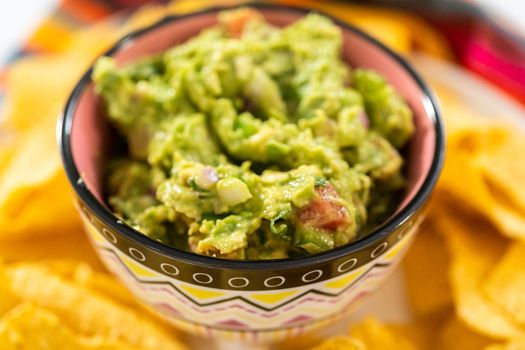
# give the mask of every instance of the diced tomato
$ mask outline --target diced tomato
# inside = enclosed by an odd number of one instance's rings
[[[243,31],[246,24],[250,21],[261,17],[261,15],[258,11],[251,9],[243,9],[245,10],[235,12],[235,13],[230,15],[225,22],[227,30],[229,36],[235,38],[239,38]]]
[[[335,189],[329,184],[328,185],[316,187],[317,196],[309,204],[301,208],[297,212],[298,219],[303,225],[318,229],[334,231],[340,227],[348,224],[349,216],[348,212],[345,207],[336,202],[339,196]]]

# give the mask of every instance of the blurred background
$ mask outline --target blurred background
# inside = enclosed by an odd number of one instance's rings
[[[525,10],[525,2],[521,0],[422,0],[338,1],[334,2],[322,1],[285,0],[279,1],[301,6],[317,7],[333,14],[361,25],[402,53],[418,51],[455,61],[467,69],[490,81],[520,101],[525,101],[525,24],[521,17]],[[0,64],[4,66],[20,56],[38,52],[49,52],[58,51],[67,46],[68,40],[74,32],[95,22],[111,18],[125,18],[137,7],[167,5],[184,10],[231,3],[239,1],[216,1],[198,0],[194,1],[100,0],[23,0],[0,2]]]
[[[521,0],[420,0],[324,1],[313,1],[287,0],[279,1],[299,5],[329,8],[333,6],[344,9],[334,14],[367,27],[378,36],[397,36],[399,50],[422,51],[454,61],[490,81],[521,101],[525,101],[525,23],[522,16],[525,11],[525,2]],[[94,22],[113,17],[124,17],[137,7],[171,4],[183,8],[196,8],[230,3],[239,1],[218,1],[196,0],[192,1],[116,0],[21,0],[21,1],[0,1],[0,65],[4,66],[21,55],[37,52],[56,51],[65,46],[71,33]],[[366,11],[355,11],[356,8]]]

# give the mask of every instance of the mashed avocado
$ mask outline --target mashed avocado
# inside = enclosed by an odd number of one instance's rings
[[[376,72],[361,69],[351,70],[341,59],[342,34],[339,28],[323,16],[311,14],[285,28],[272,27],[255,11],[249,8],[221,13],[218,25],[203,31],[194,38],[163,53],[119,69],[111,58],[103,57],[97,61],[93,74],[97,92],[105,101],[108,118],[125,140],[128,150],[112,160],[108,166],[107,187],[108,202],[118,216],[148,237],[169,245],[201,254],[232,259],[265,259],[295,257],[321,252],[348,243],[385,219],[394,209],[405,183],[402,173],[403,160],[399,152],[410,139],[414,130],[411,110],[389,84]]]

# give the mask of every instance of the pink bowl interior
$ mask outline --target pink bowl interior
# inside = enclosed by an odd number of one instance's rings
[[[405,196],[397,210],[403,208],[415,195],[422,185],[431,165],[435,149],[435,132],[431,120],[426,113],[424,93],[410,74],[399,62],[365,38],[348,30],[344,30],[343,58],[352,66],[370,68],[382,74],[401,94],[413,109],[416,133],[409,146],[407,164],[408,188]],[[103,205],[106,205],[103,196],[103,170],[109,142],[109,129],[105,121],[101,101],[95,94],[92,83],[81,95],[73,117],[71,136],[73,157],[75,164],[87,187]],[[144,34],[123,45],[113,56],[121,66],[140,58],[159,53],[192,37],[205,27],[217,24],[216,13],[204,13],[199,15],[173,21]],[[283,27],[303,16],[293,11],[262,9],[262,13],[270,23]]]

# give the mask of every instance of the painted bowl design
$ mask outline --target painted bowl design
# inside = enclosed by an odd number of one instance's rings
[[[75,200],[93,245],[106,265],[138,298],[175,325],[197,334],[255,341],[272,341],[294,336],[331,322],[355,307],[377,288],[392,270],[407,248],[424,213],[424,208],[439,175],[443,159],[443,130],[436,101],[424,83],[404,60],[376,41],[353,27],[333,19],[342,29],[344,38],[343,57],[350,65],[375,69],[388,79],[408,102],[414,113],[416,133],[409,146],[407,157],[409,184],[405,198],[393,215],[372,233],[348,245],[315,255],[295,260],[255,261],[223,260],[194,254],[165,246],[144,236],[118,219],[104,202],[102,171],[112,140],[111,132],[101,112],[101,100],[95,95],[90,69],[76,86],[67,104],[58,131],[64,166],[76,196]],[[149,27],[130,34],[121,40],[106,54],[114,57],[120,65],[141,57],[161,52],[192,37],[205,27],[216,24],[219,7],[177,17],[168,17]],[[285,26],[306,14],[308,10],[275,5],[255,5],[271,24]]]

